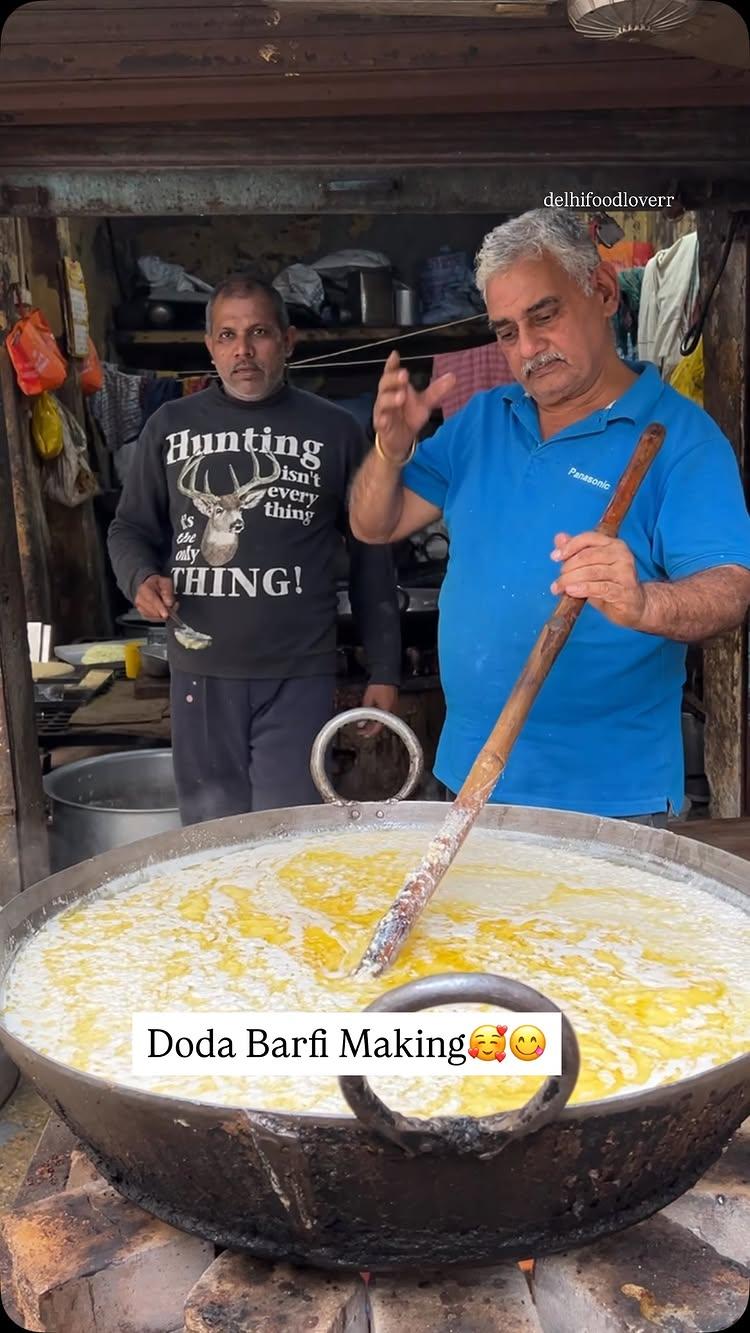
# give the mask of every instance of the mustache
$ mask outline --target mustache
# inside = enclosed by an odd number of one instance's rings
[[[565,359],[559,352],[548,352],[546,353],[541,353],[537,356],[523,362],[521,367],[523,376],[526,378],[533,373],[547,365],[557,361],[566,363]]]
[[[250,369],[257,370],[261,370],[262,368],[257,362],[251,361],[242,361],[235,364],[232,368],[232,373],[238,371]]]

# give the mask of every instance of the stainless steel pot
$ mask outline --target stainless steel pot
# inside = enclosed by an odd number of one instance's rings
[[[145,638],[153,636],[159,638],[167,636],[163,621],[156,621],[145,618],[133,607],[129,611],[117,617],[116,623],[125,638]]]
[[[415,587],[399,585],[397,589],[397,596],[399,608],[402,616],[407,615],[412,617],[424,613],[437,614],[440,591],[439,587]],[[337,613],[340,621],[351,619],[353,615],[348,590],[342,588],[337,591]]]
[[[129,751],[80,760],[54,770],[44,777],[44,785],[51,809],[50,852],[53,869],[60,870],[106,851],[181,827],[175,787],[171,749]]]
[[[158,678],[168,678],[170,673],[167,644],[151,644],[144,646],[141,650],[141,656],[142,670],[145,675]]]
[[[378,1271],[457,1263],[479,1264],[564,1250],[639,1222],[691,1187],[719,1155],[727,1140],[750,1111],[750,1054],[679,1082],[577,1106],[566,1105],[576,1077],[576,1043],[567,1020],[562,1075],[518,1111],[482,1118],[405,1119],[382,1104],[361,1078],[341,1082],[354,1116],[272,1113],[154,1095],[89,1076],[39,1054],[0,1024],[0,1039],[19,1068],[84,1144],[100,1170],[123,1194],[164,1220],[227,1247],[323,1267]],[[441,803],[334,803],[324,807],[282,809],[196,826],[112,851],[33,886],[0,911],[0,985],[18,947],[53,915],[113,880],[159,869],[177,857],[271,839],[287,834],[384,825],[422,826],[426,841],[446,815]],[[482,811],[479,827],[523,834],[547,846],[597,853],[635,867],[659,867],[678,878],[707,877],[706,892],[750,912],[750,871],[741,859],[662,830],[571,813],[495,805]],[[378,1005],[410,1010],[472,996],[523,1009],[555,1009],[551,1002],[513,979],[468,973],[420,980],[381,999]],[[330,722],[316,745],[313,768],[319,775],[327,739],[340,726],[370,713],[356,709]],[[412,780],[419,767],[412,736]]]
[[[406,586],[401,585],[397,588],[400,619],[402,649],[412,648],[434,650],[437,643],[439,587]],[[341,646],[355,646],[360,642],[352,613],[347,589],[339,589],[337,594],[339,642]]]

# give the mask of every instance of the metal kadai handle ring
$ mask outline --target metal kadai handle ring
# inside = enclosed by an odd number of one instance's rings
[[[409,755],[409,769],[405,782],[399,791],[387,800],[388,804],[396,803],[407,798],[418,784],[424,769],[423,751],[417,736],[403,720],[393,714],[372,708],[362,707],[349,710],[337,715],[324,725],[314,741],[311,753],[310,769],[313,780],[325,802],[340,805],[356,805],[360,802],[346,800],[338,795],[329,778],[325,766],[326,752],[332,739],[342,727],[362,721],[375,721],[392,730],[403,742]]]
[[[396,1145],[409,1156],[434,1153],[489,1158],[558,1117],[575,1089],[580,1066],[580,1052],[575,1032],[566,1014],[543,994],[517,980],[488,973],[444,973],[414,980],[382,994],[362,1012],[413,1012],[443,1005],[489,1004],[519,1012],[548,1012],[562,1015],[562,1075],[549,1077],[524,1105],[513,1110],[477,1117],[440,1117],[429,1119],[412,1118],[393,1111],[376,1095],[365,1076],[339,1076],[340,1091],[361,1124],[381,1140]]]

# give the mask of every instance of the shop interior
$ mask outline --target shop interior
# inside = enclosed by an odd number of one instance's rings
[[[98,376],[67,401],[85,434],[93,524],[71,506],[60,531],[36,538],[36,568],[26,600],[36,605],[36,653],[58,663],[67,656],[71,678],[51,679],[52,666],[36,666],[35,711],[46,770],[69,768],[59,780],[62,800],[79,779],[69,763],[116,747],[156,748],[169,746],[168,666],[164,626],[145,624],[116,587],[105,553],[106,535],[141,427],[163,402],[207,387],[212,368],[203,337],[206,301],[213,286],[229,273],[246,272],[276,284],[287,303],[298,341],[289,368],[290,383],[336,402],[355,416],[371,440],[371,414],[379,376],[388,353],[395,347],[419,388],[447,369],[458,373],[459,385],[443,411],[457,411],[471,394],[511,379],[504,356],[489,331],[472,278],[472,259],[484,235],[503,218],[490,214],[337,213],[304,215],[79,217],[55,224],[35,219],[14,220],[28,298],[60,336],[67,306],[45,256],[53,237],[78,269]],[[585,215],[602,255],[618,269],[622,303],[614,328],[621,355],[635,359],[648,329],[648,350],[670,377],[679,368],[679,385],[702,402],[702,350],[682,358],[673,329],[663,336],[654,299],[645,314],[639,305],[648,260],[673,246],[688,254],[682,334],[696,315],[698,276],[696,214],[675,209],[676,214],[595,212]],[[441,522],[395,548],[403,644],[401,695],[405,715],[425,748],[429,769],[443,717],[437,654],[438,598],[450,545]],[[396,738],[387,734],[368,747],[344,731],[333,753],[343,795],[355,799],[364,789],[385,796],[404,779],[406,759]],[[682,716],[688,786],[683,818],[708,814],[710,797],[703,756],[702,654],[691,649]],[[355,706],[366,679],[364,656],[348,600],[346,554],[343,545],[338,580],[339,706]],[[169,805],[169,760],[153,757],[154,802]],[[63,563],[80,580],[76,599],[63,590]],[[30,405],[20,400],[18,423],[33,435]],[[441,795],[429,773],[419,791],[427,799]],[[44,488],[45,460],[37,456],[34,483]],[[432,434],[444,418],[439,408],[423,434]]]

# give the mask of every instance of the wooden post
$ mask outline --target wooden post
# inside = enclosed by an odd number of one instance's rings
[[[734,446],[747,486],[748,478],[748,396],[747,392],[749,236],[747,222],[740,220],[724,271],[715,293],[704,330],[705,385],[704,406]],[[746,626],[705,644],[703,652],[703,691],[707,715],[705,733],[705,766],[711,794],[711,816],[725,818],[738,817],[748,809],[747,774],[747,720],[748,708],[747,631]],[[716,272],[727,233],[729,214],[718,210],[703,210],[698,217],[702,294],[706,292]]]
[[[4,419],[0,413],[0,598],[0,867],[0,904],[8,901],[20,891],[49,873],[47,828],[35,720],[26,623],[26,612],[13,511],[12,485]]]
[[[0,376],[3,403],[0,413],[0,867],[0,904],[10,900],[16,893],[47,874],[49,866],[45,808],[36,731],[27,632],[27,613],[23,582],[33,587],[31,572],[32,545],[27,513],[24,508],[22,532],[27,536],[25,578],[17,531],[16,496],[22,505],[26,497],[18,473],[22,453],[20,437],[10,446],[8,424],[17,425],[15,389],[4,370]],[[7,332],[13,314],[8,300],[12,281],[18,278],[13,239],[3,225],[0,256],[0,321]],[[7,353],[0,347],[0,357],[7,367]],[[10,457],[14,456],[17,465],[15,476]]]
[[[113,632],[108,602],[103,552],[92,501],[86,501],[73,509],[49,499],[45,505],[50,535],[50,579],[52,584],[55,638],[58,644],[84,638],[107,637]],[[64,219],[32,218],[28,222],[29,250],[28,258],[29,278],[34,298],[43,310],[56,336],[64,332],[61,282],[61,260],[72,253],[67,223]],[[71,370],[67,380],[56,395],[84,427],[85,421],[82,396],[77,377],[77,365],[64,348]]]
[[[27,619],[13,507],[13,490],[4,417],[0,412],[0,598],[0,866],[0,903],[8,902],[16,893],[48,874],[48,848],[45,809],[36,731],[26,623]]]
[[[49,535],[43,501],[39,466],[31,446],[29,427],[30,403],[22,397],[16,385],[14,372],[5,348],[0,348],[0,393],[8,442],[8,452],[12,478],[14,508],[27,616],[30,621],[50,623],[51,601],[48,573],[49,557]],[[7,333],[17,317],[15,290],[23,285],[25,280],[16,240],[17,221],[11,218],[0,218],[0,321],[3,333]]]

